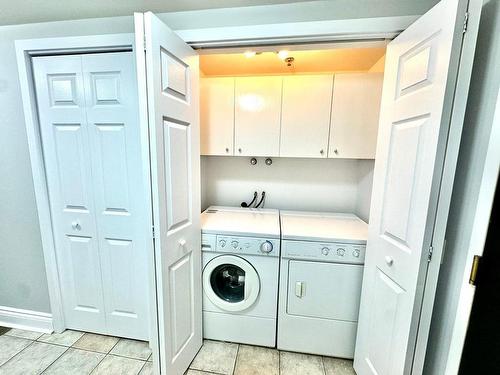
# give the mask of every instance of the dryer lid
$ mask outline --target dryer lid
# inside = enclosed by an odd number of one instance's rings
[[[202,233],[213,234],[219,234],[241,236],[246,236],[272,238],[279,238],[280,234],[279,211],[272,209],[255,209],[231,207],[211,206],[201,214],[201,221]]]
[[[354,214],[336,213],[320,213],[293,211],[280,211],[281,220],[282,238],[286,240],[319,241],[365,244],[368,236],[368,224],[363,221]]]

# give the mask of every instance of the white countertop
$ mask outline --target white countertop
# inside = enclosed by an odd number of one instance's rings
[[[274,209],[254,209],[234,207],[211,206],[201,214],[201,223],[202,233],[257,237],[276,238],[280,237],[279,211]]]
[[[282,240],[289,240],[316,241],[335,242],[354,243],[365,244],[368,236],[368,224],[363,221],[354,214],[332,213],[318,213],[294,211],[280,211],[281,221]]]

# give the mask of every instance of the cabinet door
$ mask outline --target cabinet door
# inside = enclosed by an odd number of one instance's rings
[[[280,147],[280,156],[287,157],[326,157],[327,153],[332,93],[333,75],[317,75],[315,76],[289,76],[283,78],[283,92]]]
[[[347,73],[345,74],[335,74],[334,81],[331,127],[328,157],[335,158],[374,159],[375,155],[379,116],[383,74],[379,73]]]
[[[235,155],[242,156],[279,156],[280,119],[281,107],[282,77],[243,77],[235,79]]]
[[[234,78],[230,77],[218,77],[216,78],[205,78],[201,80],[200,111],[201,129],[201,155],[233,155],[234,127]]]

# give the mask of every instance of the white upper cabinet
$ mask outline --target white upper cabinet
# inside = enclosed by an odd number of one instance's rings
[[[270,76],[266,77],[243,77],[235,79],[235,150],[234,154],[238,156],[279,156],[281,99],[282,89],[282,77]]]
[[[336,74],[334,80],[331,123],[328,157],[335,158],[374,159],[375,155],[383,77],[383,73],[347,73],[345,74]]]
[[[305,75],[301,76],[287,76],[283,78],[283,92],[280,145],[280,156],[287,157],[312,157],[316,158],[327,157],[333,79],[333,75]]]
[[[234,129],[234,77],[201,78],[200,112],[201,110],[201,155],[233,155]]]

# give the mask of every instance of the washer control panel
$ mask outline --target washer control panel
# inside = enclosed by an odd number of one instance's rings
[[[359,264],[364,264],[365,251],[366,247],[364,244],[342,243],[328,243],[309,241],[304,241],[284,240],[282,244],[282,257],[286,258],[312,260],[327,262]]]
[[[226,252],[238,254],[260,255],[267,256],[279,256],[279,240],[275,239],[258,238],[250,237],[238,237],[222,235],[216,235],[215,251],[220,252]]]

